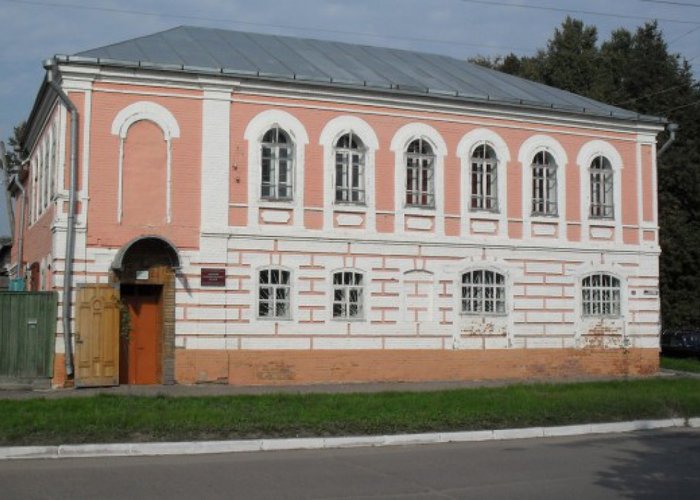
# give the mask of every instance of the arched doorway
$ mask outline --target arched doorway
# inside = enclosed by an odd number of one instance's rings
[[[119,286],[122,310],[120,323],[119,384],[172,384],[174,379],[175,272],[180,266],[178,254],[173,244],[160,236],[142,236],[125,245],[117,254],[112,266],[114,280]]]

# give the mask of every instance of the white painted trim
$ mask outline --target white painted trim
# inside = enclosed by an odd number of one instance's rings
[[[180,130],[177,121],[171,112],[166,108],[159,104],[148,101],[139,101],[128,106],[122,109],[113,120],[111,128],[111,133],[125,139],[127,135],[129,127],[137,121],[146,120],[151,121],[159,126],[163,132],[166,141],[180,136]]]
[[[635,149],[636,173],[636,183],[637,213],[638,239],[640,246],[643,242],[643,228],[644,224],[643,205],[643,177],[642,154],[642,143],[638,140]]]
[[[180,137],[180,130],[176,119],[168,109],[156,103],[148,101],[139,101],[124,108],[120,111],[112,122],[111,133],[117,135],[120,139],[118,165],[117,222],[121,224],[123,213],[123,190],[124,146],[130,126],[139,121],[151,121],[162,130],[166,146],[166,223],[170,224],[172,219],[171,206],[172,187],[171,183],[172,173],[172,139]]]
[[[232,166],[230,158],[231,89],[223,90],[211,90],[207,89],[201,102],[202,110],[201,192],[200,197],[201,206],[200,221],[200,227],[204,230],[225,230],[229,224],[230,176]]]
[[[472,232],[470,227],[472,218],[498,219],[498,236],[502,238],[508,238],[508,196],[507,177],[508,167],[511,157],[507,143],[498,133],[486,128],[477,128],[465,134],[459,142],[456,151],[461,163],[461,190],[460,201],[461,213],[460,222],[462,235],[468,235]],[[471,185],[471,157],[474,149],[484,143],[490,146],[497,155],[497,183],[499,211],[495,213],[486,211],[474,211],[470,210]]]
[[[298,287],[295,281],[295,273],[293,269],[287,266],[272,264],[256,267],[254,270],[255,275],[253,279],[254,287],[251,293],[253,295],[252,306],[255,309],[251,311],[251,317],[254,321],[273,322],[293,322],[295,323],[299,320],[295,319],[296,293],[298,293]],[[279,270],[289,272],[289,307],[288,316],[284,318],[272,317],[263,317],[259,316],[260,286],[260,272],[266,270]]]
[[[399,322],[406,322],[416,326],[422,323],[432,323],[439,319],[439,311],[437,307],[439,290],[438,287],[438,281],[434,272],[427,269],[420,269],[416,268],[407,270],[401,273],[400,314]],[[418,275],[430,278],[430,294],[427,302],[428,312],[428,321],[415,321],[407,319],[408,306],[408,302],[406,282],[407,278],[414,277]]]
[[[81,202],[81,209],[78,218],[81,224],[86,226],[88,221],[89,195],[89,182],[90,160],[91,136],[92,94],[92,90],[85,90],[84,107],[82,121],[83,128],[82,137],[83,144],[82,159],[82,188],[79,194]]]
[[[599,140],[593,140],[583,145],[579,151],[576,161],[579,169],[581,192],[581,241],[586,242],[590,240],[590,225],[612,225],[615,229],[613,241],[619,244],[623,242],[622,229],[622,178],[621,171],[623,167],[623,163],[621,155],[613,145],[605,141]],[[594,158],[600,155],[604,156],[609,160],[613,170],[614,219],[598,219],[590,217],[590,166]]]
[[[627,334],[629,327],[629,296],[628,281],[631,275],[630,271],[623,267],[615,264],[610,264],[589,262],[576,269],[574,298],[575,330],[575,340],[577,345],[580,345],[582,335],[594,325],[601,322],[606,323],[611,326],[620,328],[622,330],[623,342],[625,346],[629,338]],[[616,317],[602,316],[584,316],[582,310],[582,283],[583,279],[595,273],[604,273],[609,274],[620,280],[620,316]]]
[[[365,121],[358,117],[350,115],[343,115],[331,119],[324,127],[320,135],[319,143],[324,149],[323,161],[324,161],[323,195],[324,203],[324,230],[337,230],[334,226],[334,209],[358,211],[365,212],[365,231],[376,232],[376,215],[375,210],[376,204],[375,181],[375,158],[376,152],[379,148],[379,141],[373,128]],[[365,206],[335,204],[335,144],[340,137],[349,132],[359,137],[366,149],[365,154]]]
[[[438,131],[425,123],[414,122],[402,126],[393,136],[390,147],[395,156],[394,183],[395,229],[395,233],[404,233],[405,216],[409,214],[435,217],[434,234],[439,236],[444,235],[444,158],[448,153],[447,145]],[[406,149],[411,142],[419,138],[426,140],[431,146],[435,155],[434,190],[434,208],[422,208],[406,207],[405,203],[406,179]]]
[[[550,136],[539,134],[529,138],[521,145],[518,155],[522,170],[522,202],[523,238],[526,239],[538,236],[532,232],[532,221],[549,222],[556,221],[558,228],[558,240],[566,241],[567,237],[566,214],[566,201],[568,156],[564,148],[557,140]],[[557,217],[541,217],[532,215],[532,160],[539,151],[545,151],[551,154],[557,164]]]
[[[253,228],[259,227],[259,209],[261,205],[272,206],[291,209],[294,215],[293,220],[293,226],[298,229],[304,227],[303,215],[304,199],[305,148],[309,141],[308,135],[304,126],[296,117],[285,111],[277,109],[268,109],[255,116],[247,125],[243,136],[248,143],[248,227]],[[260,186],[261,182],[261,142],[264,135],[269,129],[276,126],[289,133],[294,145],[293,199],[288,202],[272,202],[261,200]]]
[[[327,276],[328,282],[328,291],[326,299],[328,306],[328,314],[324,319],[337,323],[353,323],[368,322],[369,302],[369,288],[370,282],[367,271],[354,267],[339,267],[331,270]],[[361,316],[354,318],[345,317],[339,318],[333,317],[334,293],[334,274],[345,272],[359,273],[362,277],[362,303]]]

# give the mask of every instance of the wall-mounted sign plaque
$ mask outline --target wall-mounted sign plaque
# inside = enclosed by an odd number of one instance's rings
[[[225,269],[221,268],[201,268],[201,286],[225,286],[226,282],[226,276]]]

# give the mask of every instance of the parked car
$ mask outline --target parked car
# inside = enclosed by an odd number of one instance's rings
[[[661,346],[662,354],[666,355],[687,356],[696,356],[700,357],[700,329],[676,329],[672,330],[666,330],[661,333]]]

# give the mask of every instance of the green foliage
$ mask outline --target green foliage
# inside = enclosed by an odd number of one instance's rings
[[[282,394],[206,397],[146,397],[103,395],[96,396],[24,400],[0,400],[0,445],[86,443],[132,441],[163,441],[379,434],[490,429],[619,421],[647,418],[700,417],[700,379],[675,378],[591,383],[519,385],[497,388],[482,388],[432,392],[393,392],[370,394]]]
[[[700,214],[700,88],[694,79],[689,64],[677,54],[669,53],[666,42],[656,22],[648,22],[633,32],[623,29],[615,30],[608,39],[599,45],[596,28],[567,17],[560,28],[556,29],[546,48],[534,56],[520,58],[513,54],[488,60],[490,68],[538,81],[644,114],[662,116],[680,126],[677,140],[658,162],[659,219],[662,254],[660,262],[660,279],[663,327],[700,326]],[[659,135],[659,147],[669,137],[664,133]]]
[[[700,359],[691,357],[685,358],[681,358],[665,356],[662,356],[660,360],[661,368],[686,372],[700,373]]]
[[[27,123],[23,121],[18,125],[13,128],[13,135],[8,138],[8,145],[9,147],[6,152],[6,156],[7,166],[9,170],[12,170],[18,166],[20,162],[20,153],[21,149],[20,138],[24,135]]]

